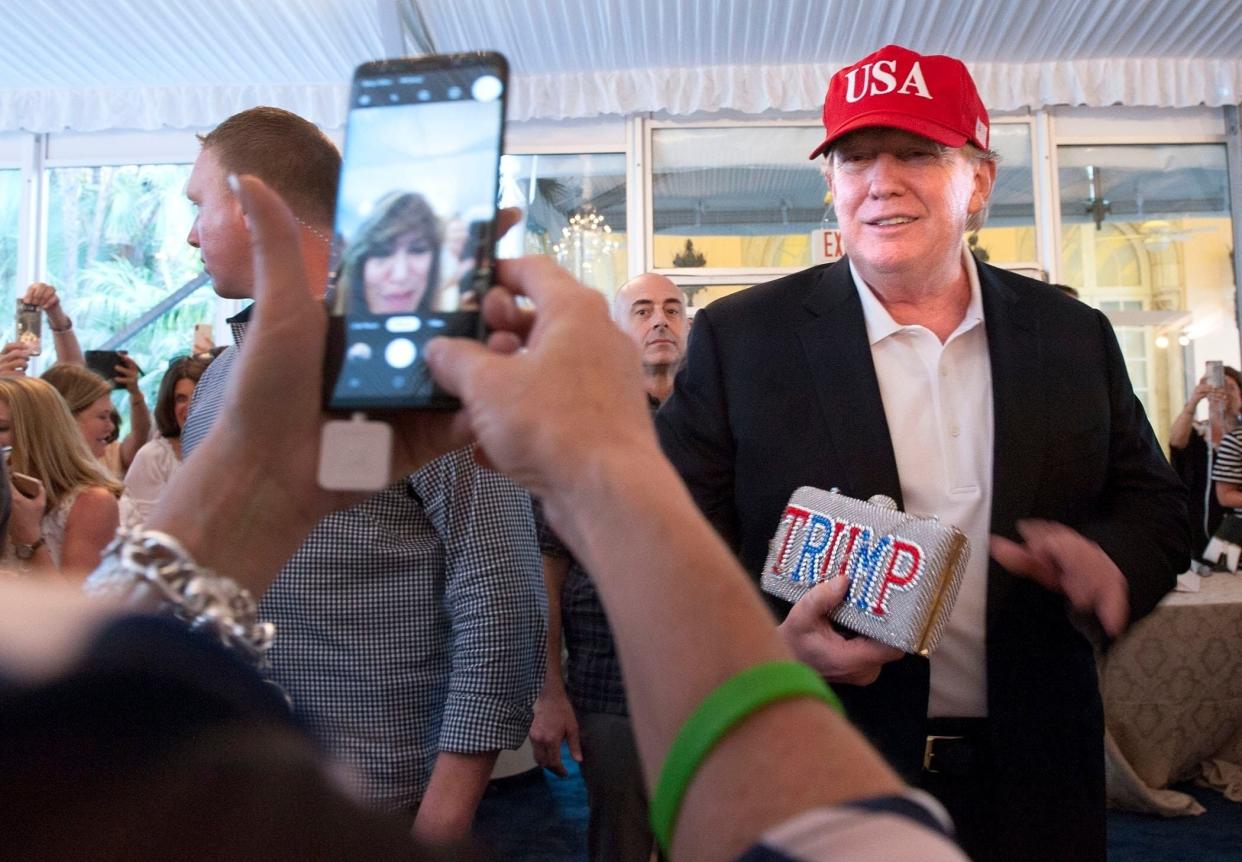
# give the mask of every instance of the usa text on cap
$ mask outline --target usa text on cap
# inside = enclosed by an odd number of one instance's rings
[[[870,127],[896,128],[923,136],[949,147],[962,147],[967,141],[982,149],[988,149],[989,120],[970,73],[960,60],[943,55],[922,55],[897,45],[888,45],[833,75],[826,94],[823,115],[826,137],[811,155],[812,159],[822,154],[839,138],[854,130]]]

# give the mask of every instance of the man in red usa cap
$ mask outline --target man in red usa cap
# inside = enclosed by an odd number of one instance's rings
[[[908,780],[938,797],[954,817],[964,849],[976,860],[1103,860],[1105,856],[1103,720],[1091,642],[1106,642],[1152,609],[1190,560],[1185,493],[1165,460],[1131,386],[1113,330],[1104,315],[1050,286],[976,261],[962,236],[982,226],[997,172],[986,110],[963,62],[889,45],[834,74],[822,111],[826,136],[811,158],[823,157],[847,257],[719,299],[698,311],[684,369],[657,418],[662,444],[703,510],[757,580],[784,507],[793,490],[805,484],[863,499],[884,493],[910,513],[937,516],[965,532],[973,550],[943,641],[929,659],[904,654],[867,638],[844,635],[826,617],[846,594],[845,578],[826,581],[793,606],[771,598],[787,644],[832,683],[853,719]]]

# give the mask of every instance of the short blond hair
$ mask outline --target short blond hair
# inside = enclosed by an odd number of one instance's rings
[[[111,391],[111,384],[99,375],[83,366],[63,363],[57,363],[46,370],[42,375],[42,379],[52,385],[60,394],[72,414],[76,415],[89,407],[101,398],[108,396]]]
[[[49,511],[57,506],[68,493],[79,486],[101,486],[119,498],[124,486],[107,474],[104,467],[92,455],[65,401],[51,384],[38,378],[14,377],[0,379],[0,399],[9,406],[12,450],[10,461],[11,470],[34,476],[44,483]]]

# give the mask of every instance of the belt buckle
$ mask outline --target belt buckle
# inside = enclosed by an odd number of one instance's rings
[[[934,757],[934,749],[936,741],[941,740],[960,740],[964,738],[963,736],[944,735],[928,735],[926,738],[923,759],[923,770],[930,773],[939,773],[940,770],[933,768],[932,764]]]

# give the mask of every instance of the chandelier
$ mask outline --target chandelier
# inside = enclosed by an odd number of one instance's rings
[[[613,234],[604,217],[588,205],[571,215],[567,225],[561,229],[561,239],[553,244],[552,252],[558,263],[581,281],[590,283],[595,265],[609,261],[614,251],[620,247],[620,242]]]

